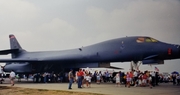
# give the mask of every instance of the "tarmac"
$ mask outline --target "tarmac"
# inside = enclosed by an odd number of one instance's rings
[[[25,80],[21,82],[15,82],[15,86],[14,87],[31,88],[36,89],[40,89],[57,90],[61,90],[77,92],[84,92],[97,93],[107,95],[180,95],[180,86],[175,85],[175,86],[170,83],[160,83],[159,86],[156,86],[151,89],[148,87],[136,87],[130,86],[132,87],[128,88],[123,85],[119,86],[121,87],[116,87],[115,84],[111,83],[102,83],[99,85],[95,83],[92,83],[90,88],[88,88],[86,87],[81,89],[77,88],[77,84],[75,83],[73,83],[72,88],[70,91],[68,88],[68,83],[34,83],[31,81],[25,81]],[[0,84],[0,86],[10,86],[10,82],[7,78],[3,84]]]

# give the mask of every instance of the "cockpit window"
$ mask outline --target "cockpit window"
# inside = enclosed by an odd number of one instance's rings
[[[151,38],[152,42],[157,42],[159,41],[153,38]]]
[[[136,41],[139,43],[143,43],[145,39],[143,38],[138,38]]]
[[[145,37],[140,37],[138,38],[137,38],[136,42],[138,43],[151,42],[157,42],[159,41],[153,38]]]
[[[146,42],[151,42],[153,41],[149,38],[146,38]]]

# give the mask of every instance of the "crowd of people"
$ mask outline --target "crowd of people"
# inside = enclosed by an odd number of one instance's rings
[[[119,72],[120,73],[116,75],[120,75],[120,83],[119,82],[119,78],[118,80],[118,84],[122,84],[123,82],[125,85],[125,87],[129,87],[132,86],[136,87],[138,86],[142,87],[149,86],[151,89],[153,86],[157,86],[159,82],[159,73],[157,72],[151,71],[153,72],[147,71],[141,72],[139,71],[134,71],[136,70],[125,73],[127,74],[123,73]]]
[[[80,69],[78,72],[77,70],[74,77],[73,75],[74,82],[77,82],[78,86],[78,88],[83,88],[85,83],[87,87],[90,87],[91,83],[91,81],[96,82],[98,84],[102,83],[103,82],[115,82],[117,87],[123,84],[126,87],[130,88],[131,86],[138,87],[145,87],[147,86],[151,88],[159,85],[159,83],[163,82],[163,76],[157,72],[153,71],[146,71],[142,72],[133,70],[135,71],[126,72],[126,73],[119,71],[121,72],[115,72],[111,74],[107,72],[102,73],[100,70],[99,72],[95,71],[93,75],[91,72],[84,70]],[[173,85],[176,81],[178,86],[179,84],[180,76],[177,74],[172,74]],[[72,85],[72,81],[70,81],[70,85]],[[71,74],[69,74],[69,75],[72,80]],[[70,89],[72,89],[71,87]],[[71,72],[72,74],[72,71]]]
[[[80,68],[79,71],[73,71],[73,69],[70,69],[69,72],[64,72],[56,73],[52,72],[50,73],[46,72],[42,73],[38,73],[29,75],[16,74],[16,76],[15,77],[13,72],[12,74],[13,70],[10,74],[11,84],[13,87],[14,83],[14,79],[17,78],[19,82],[20,80],[21,82],[21,78],[26,78],[28,81],[28,77],[29,78],[33,79],[33,82],[40,83],[50,83],[55,82],[53,83],[64,82],[69,82],[69,84],[68,89],[72,89],[72,85],[73,83],[77,83],[77,86],[78,88],[91,87],[91,83],[93,82],[97,84],[105,83],[107,82],[111,83],[112,82],[116,84],[115,86],[119,87],[122,85],[129,88],[132,86],[137,87],[145,87],[147,86],[151,88],[160,84],[157,83],[163,82],[163,76],[157,72],[153,71],[143,71],[145,72],[138,71],[132,70],[134,71],[124,72],[120,72],[122,71],[110,73],[107,71],[104,72],[98,71],[93,72],[93,73],[87,70],[83,69]],[[179,74],[172,74],[171,78],[172,78],[173,85],[180,85],[180,78]]]

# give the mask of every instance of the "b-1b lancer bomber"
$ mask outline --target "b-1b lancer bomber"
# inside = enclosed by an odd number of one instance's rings
[[[150,37],[142,36],[125,37],[121,38],[114,39],[98,43],[80,48],[70,49],[71,50],[50,51],[28,52],[21,47],[14,35],[10,34],[12,35],[9,35],[10,41],[10,49],[0,51],[0,55],[12,54],[12,59],[0,59],[0,62],[5,62],[6,64],[3,68],[4,71],[9,72],[13,70],[17,73],[31,73],[36,72],[53,71],[57,71],[64,68],[84,68],[88,67],[93,68],[98,67],[102,64],[104,63],[104,64],[112,62],[128,62],[132,61],[136,62],[141,60],[143,64],[163,64],[165,59],[166,60],[172,59],[176,59],[180,58],[180,45],[170,44],[162,42]]]

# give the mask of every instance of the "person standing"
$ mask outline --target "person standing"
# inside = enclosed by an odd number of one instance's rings
[[[138,75],[137,71],[134,70],[133,75],[134,87],[137,87],[138,84],[137,79],[138,81]]]
[[[47,75],[46,71],[43,75],[43,82],[46,83],[47,83]]]
[[[130,87],[130,83],[131,79],[130,74],[131,73],[127,72],[126,77],[126,84],[129,89]]]
[[[120,87],[120,77],[118,73],[117,73],[115,77],[116,83],[117,88],[119,85]]]
[[[95,83],[100,84],[100,75],[101,74],[97,73],[96,78],[97,82]]]
[[[12,70],[11,70],[10,75],[11,86],[14,86],[15,72]]]
[[[178,73],[177,78],[177,85],[180,85],[180,75]]]
[[[91,78],[89,73],[87,73],[85,77],[86,85],[88,87],[90,87],[91,82]]]
[[[74,78],[73,74],[73,70],[71,69],[68,75],[69,82],[69,86],[68,89],[72,89],[72,85]]]
[[[158,87],[159,79],[159,73],[157,71],[155,74],[155,83]]]
[[[155,76],[155,72],[153,72],[155,71],[151,72],[152,80],[152,85],[154,88],[155,84],[155,79],[156,81]]]
[[[78,78],[78,88],[83,88],[81,87],[82,85],[82,78],[84,73],[83,72],[81,68],[80,67],[78,74],[77,72]]]
[[[152,75],[149,75],[148,82],[150,88],[152,88]]]
[[[176,74],[173,74],[172,77],[173,81],[173,85],[177,84],[176,83]]]

